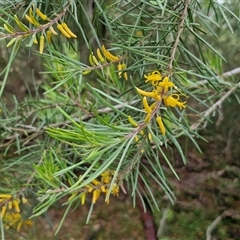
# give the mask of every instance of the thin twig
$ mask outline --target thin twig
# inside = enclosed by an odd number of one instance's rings
[[[226,77],[231,77],[229,76],[240,74],[240,67],[236,68],[227,72],[223,73],[223,75],[221,76],[228,78]]]
[[[187,15],[187,11],[189,3],[190,0],[185,0],[184,5],[185,5],[183,10],[181,18],[181,22],[180,22],[178,31],[177,36],[174,43],[171,54],[170,59],[169,66],[168,64],[169,72],[170,73],[172,72],[173,62],[174,61],[177,49],[180,39],[181,34],[184,28],[184,23],[186,15]]]
[[[167,209],[164,209],[162,217],[160,221],[159,228],[157,233],[157,237],[160,238],[163,233],[165,225],[167,218],[168,213],[170,209],[169,208],[165,208]]]
[[[231,217],[231,218],[239,220],[240,218],[239,214],[235,212],[229,210],[225,210],[222,214],[217,217],[208,227],[206,231],[206,240],[212,240],[212,231],[214,230],[224,217]]]
[[[236,75],[240,74],[240,67],[238,67],[234,69],[224,73],[222,75],[218,75],[218,76],[220,79],[223,78],[228,78],[233,76]],[[203,85],[207,84],[209,81],[210,80],[200,80],[202,81],[198,81],[196,85],[196,86]],[[191,85],[194,86],[195,86],[195,84]]]
[[[197,129],[204,120],[218,107],[223,103],[225,99],[231,95],[239,86],[240,88],[240,83],[238,83],[238,84],[234,86],[223,96],[204,113],[202,118],[197,122],[190,127],[191,131]],[[70,121],[66,121],[64,122],[60,122],[39,128],[35,127],[31,125],[19,124],[15,126],[23,128],[24,133],[27,134],[31,134],[36,132],[41,133],[43,133],[47,128],[64,126],[71,123]],[[227,78],[229,77],[240,73],[240,67],[239,67],[222,74],[222,76]],[[15,139],[22,134],[18,133],[16,134],[15,130],[17,129],[11,128],[8,129],[14,132],[15,132],[14,134],[7,137],[3,140],[10,140]],[[100,114],[108,113],[113,111],[113,109],[109,107],[105,107],[103,108],[98,110],[97,113]],[[87,114],[82,116],[81,121],[85,121],[93,117],[95,113],[89,113]],[[132,105],[133,105],[140,101],[140,100],[141,99],[128,102],[125,104]],[[118,105],[113,106],[113,108],[117,109],[121,109],[125,106],[121,104],[116,104]],[[5,147],[13,142],[11,141],[0,145],[0,148]],[[79,118],[73,118],[74,121],[79,122]],[[49,107],[55,107],[55,105],[53,105]],[[141,130],[144,126],[141,126]],[[140,130],[138,128],[137,132]]]
[[[212,238],[211,234],[212,232],[221,221],[223,218],[223,213],[217,217],[208,227],[206,231],[206,240],[211,240]]]
[[[37,28],[32,30],[32,29],[27,30],[29,31],[17,32],[16,32],[8,34],[1,34],[0,39],[3,39],[13,37],[22,37],[31,35],[36,34],[36,33],[45,31],[47,29],[58,22],[64,16],[71,5],[71,3],[68,3],[58,15],[52,20],[51,20],[46,24],[41,25]]]
[[[5,141],[9,140],[10,141],[6,143],[0,144],[0,148],[7,147],[11,142],[12,144],[13,140],[22,135],[23,132],[25,136],[26,136],[34,134],[40,134],[44,132],[47,128],[54,128],[58,127],[65,126],[71,123],[71,121],[67,120],[69,121],[59,122],[38,128],[31,125],[21,124],[17,124],[16,127],[12,127],[8,128],[10,131],[14,132],[14,134],[6,137],[4,139]],[[102,108],[96,111],[98,114],[102,114],[112,112],[114,107],[116,109],[121,109],[125,107],[125,105],[119,104],[113,106],[113,108],[107,107]],[[79,122],[88,120],[95,116],[95,113],[91,112],[89,112],[89,113],[82,116],[81,119],[77,118],[73,118],[74,121]],[[134,100],[129,102],[124,103],[130,105],[132,105],[131,106],[141,101],[140,100],[139,98],[138,100]],[[54,107],[57,105],[53,105],[50,107]],[[20,132],[21,133],[16,133],[16,132]]]
[[[207,118],[209,117],[212,112],[216,110],[217,107],[221,106],[225,99],[229,97],[239,86],[240,88],[240,83],[238,83],[238,84],[234,86],[227,92],[215,103],[206,111],[205,112],[200,120],[191,126],[190,129],[193,130],[197,129],[202,122]]]
[[[28,186],[33,180],[36,173],[36,170],[34,170],[34,171],[30,176],[25,184],[25,186],[18,191],[17,195],[21,194],[22,193],[26,190]],[[41,165],[43,161],[43,157],[42,156],[38,162],[37,166],[40,166]]]

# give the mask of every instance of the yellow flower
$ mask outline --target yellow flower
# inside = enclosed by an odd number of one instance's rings
[[[36,14],[43,20],[47,20],[48,19],[47,15],[46,15],[41,12],[39,8],[36,8]]]
[[[21,226],[32,226],[32,224],[33,224],[31,219],[24,219],[22,215],[19,213],[17,213],[11,212],[10,211],[6,213],[3,219],[4,224],[5,223],[7,230],[10,227],[14,227],[19,233]]]
[[[104,56],[110,61],[119,61],[119,57],[115,56],[112,54],[107,50],[106,49],[104,45],[102,45],[102,51]]]
[[[119,63],[118,66],[118,74],[119,78],[121,78],[123,74],[124,79],[127,80],[128,80],[128,76],[126,71],[122,72],[122,70],[126,69],[126,64],[124,63]]]
[[[42,54],[44,49],[44,43],[45,39],[43,35],[41,35],[40,38],[39,50],[40,54]]]
[[[169,81],[169,79],[167,76],[163,78],[163,81],[158,83],[156,89],[157,87],[158,92],[161,93],[163,89],[164,94],[165,93],[168,92],[169,88],[173,87],[175,86],[173,82]]]
[[[180,109],[185,108],[186,108],[186,102],[182,102],[178,100],[180,99],[179,94],[172,94],[168,96],[163,96],[163,99],[165,106],[176,107],[177,105]]]
[[[149,75],[144,75],[145,79],[146,78],[145,82],[150,82],[148,81],[152,82],[153,87],[154,86],[158,83],[158,81],[162,80],[162,77],[159,71],[152,71],[154,72],[147,74]]]
[[[111,193],[112,194],[118,196],[119,190],[119,188],[117,184],[115,183],[114,183]]]
[[[86,192],[83,192],[81,196],[80,195],[81,203],[83,206],[85,204],[86,196]]]
[[[152,110],[148,104],[147,99],[144,95],[143,100],[143,104],[144,108],[147,113],[151,113],[152,111]]]
[[[114,173],[110,171],[106,171],[102,173],[100,177],[97,178],[92,180],[91,183],[86,185],[85,188],[83,188],[81,193],[79,194],[79,198],[81,202],[82,206],[84,204],[86,200],[86,196],[88,193],[92,193],[92,203],[95,204],[99,198],[101,194],[101,193],[105,193],[107,195],[109,188],[111,184],[112,178]],[[111,192],[112,195],[117,195],[118,197],[119,188],[117,184],[117,183],[114,182]],[[68,200],[70,200],[75,197],[78,193],[74,191]],[[110,195],[106,201],[108,204],[110,200],[109,201]]]
[[[160,130],[163,136],[164,135],[166,134],[166,133],[164,125],[162,121],[162,118],[159,116],[157,116],[156,120],[158,124]]]
[[[138,93],[143,96],[150,97],[154,98],[155,96],[154,92],[147,92],[140,89],[136,87],[135,87]]]
[[[128,120],[130,124],[134,127],[138,127],[137,121],[136,123],[133,118],[130,116],[128,116]]]
[[[1,217],[6,228],[12,227],[16,229],[19,233],[21,226],[25,225],[30,226],[32,225],[32,220],[27,219],[22,212],[26,212],[25,211],[23,207],[21,210],[22,204],[28,204],[28,200],[25,198],[17,198],[13,199],[13,196],[9,194],[0,194],[0,202],[5,203],[2,207],[1,205]]]
[[[95,204],[99,197],[100,197],[101,189],[97,189],[93,191],[92,203]]]
[[[101,175],[102,177],[101,181],[106,184],[110,183],[111,179],[111,173],[107,171],[105,173],[104,171]]]
[[[77,34],[76,36],[69,28],[66,23],[62,23],[62,26],[64,30],[68,33],[69,36],[70,34],[70,37],[77,38]]]

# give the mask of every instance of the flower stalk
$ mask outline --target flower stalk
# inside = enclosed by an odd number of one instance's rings
[[[153,117],[153,115],[156,115],[156,121],[163,136],[165,136],[166,132],[163,121],[162,122],[162,117],[159,116],[161,108],[162,102],[163,102],[165,107],[178,107],[181,109],[186,108],[186,102],[181,102],[180,99],[180,94],[173,92],[176,87],[174,83],[170,81],[169,77],[167,76],[162,77],[161,73],[158,71],[154,71],[145,76],[144,74],[145,80],[146,78],[145,82],[150,82],[152,86],[152,91],[148,92],[136,87],[135,87],[138,93],[143,96],[142,101],[144,109],[145,110],[147,114],[144,120],[144,121],[147,125]],[[152,99],[156,102],[154,102],[149,106],[148,102],[147,97]]]
[[[35,36],[37,32],[41,32],[39,49],[39,53],[42,54],[44,49],[44,42],[46,38],[47,43],[51,43],[52,39],[52,35],[58,35],[58,33],[54,30],[53,25],[56,24],[59,31],[67,38],[77,38],[77,35],[72,32],[66,23],[58,23],[58,19],[60,19],[61,15],[52,20],[45,14],[43,14],[39,8],[34,9],[31,7],[28,14],[25,14],[25,17],[28,22],[33,26],[33,30],[32,30],[22,23],[16,15],[14,15],[14,20],[19,28],[24,32],[20,33],[17,29],[16,31],[11,25],[6,22],[3,25],[4,29],[10,34],[6,34],[7,38],[8,36],[13,38],[8,42],[7,47],[9,47],[13,45],[13,44],[16,40],[16,38],[21,39],[32,36]],[[48,21],[48,23],[46,24],[42,24],[38,21],[37,16],[42,20],[44,21]],[[38,44],[37,40],[34,39],[34,44]],[[34,10],[36,14],[34,16]],[[66,11],[65,9],[64,12]]]
[[[92,203],[95,205],[101,194],[102,193],[104,193],[107,197],[108,192],[111,191],[110,195],[111,194],[115,196],[118,196],[119,192],[119,187],[117,183],[118,182],[114,182],[113,186],[111,189],[109,188],[111,184],[113,177],[114,173],[109,171],[105,171],[99,176],[101,176],[100,179],[96,179],[92,180],[90,184],[88,184],[82,189],[80,189],[81,194],[79,196],[82,205],[84,204],[86,200],[86,196],[88,193],[92,193]],[[73,192],[69,198],[68,201],[69,201],[74,198],[77,194],[77,192]],[[108,197],[106,200],[107,205],[110,201],[110,198]]]
[[[123,75],[123,79],[128,80],[128,75],[126,69],[127,68],[126,64],[122,61],[121,57],[117,56],[114,55],[107,50],[103,44],[100,50],[99,47],[96,52],[96,57],[92,52],[89,56],[89,61],[90,65],[99,67],[103,68],[104,66],[108,66],[111,64],[113,64],[118,63],[117,67],[118,71],[118,76],[120,79]],[[87,70],[82,74],[87,74],[91,72],[91,70]]]

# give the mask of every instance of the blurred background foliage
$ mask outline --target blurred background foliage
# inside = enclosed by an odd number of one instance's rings
[[[110,156],[107,161],[112,162],[111,170],[117,170],[119,159],[124,161],[120,169],[128,169],[128,163],[136,168],[126,176],[122,173],[123,189],[127,189],[128,195],[135,195],[133,202],[135,207],[139,195],[143,204],[147,208],[149,203],[153,212],[159,239],[210,239],[215,236],[219,239],[237,239],[240,235],[238,227],[239,221],[239,151],[237,147],[239,141],[238,90],[239,75],[234,73],[223,74],[239,67],[239,1],[231,1],[220,4],[216,1],[184,1],[163,1],[50,1],[18,1],[0,1],[1,9],[1,40],[0,44],[1,60],[0,66],[2,95],[0,105],[1,112],[0,127],[0,193],[12,194],[15,198],[27,197],[29,203],[26,207],[26,219],[33,214],[42,216],[34,219],[35,230],[29,234],[28,228],[17,234],[15,227],[5,230],[1,222],[2,239],[14,239],[17,235],[24,239],[145,239],[140,218],[127,197],[121,191],[119,200],[112,197],[108,206],[104,202],[104,198],[100,199],[93,211],[90,197],[84,206],[80,206],[79,196],[74,198],[72,194],[81,189],[77,183],[79,176],[91,168],[85,185],[100,174],[101,166],[107,166],[105,155],[96,155],[88,149],[89,145],[81,142],[82,133],[79,127],[80,117],[86,122],[83,135],[90,137],[91,131],[100,133],[93,141],[100,140],[114,146],[105,150],[113,155],[119,151],[115,162]],[[132,115],[139,122],[143,117],[141,101],[133,87],[137,86],[149,90],[149,85],[144,85],[144,75],[155,69],[160,70],[162,74],[172,74],[171,79],[188,97],[186,111],[169,112],[167,117],[172,120],[176,116],[176,125],[187,131],[170,131],[164,152],[150,150],[144,155],[140,146],[131,139],[120,146],[116,139],[130,132],[132,127],[127,120],[127,115]],[[10,38],[5,38],[3,25],[6,21],[12,26],[16,26],[13,15],[17,15],[21,21],[31,29],[35,29],[24,17],[33,3],[52,19],[58,16],[69,3],[70,7],[62,19],[77,36],[76,40],[68,39],[62,35],[54,36],[51,44],[46,43],[44,53],[39,55],[39,45],[25,46],[32,42],[30,38],[25,39],[14,57],[13,47],[5,48]],[[129,80],[119,79],[116,64],[99,70],[89,64],[89,55],[96,52],[104,44],[114,55],[122,57],[126,63]],[[185,4],[188,5],[187,14],[177,48],[176,56],[172,54]],[[164,186],[154,179],[155,169],[152,162],[153,156],[156,164],[160,164],[163,171],[158,177],[163,177]],[[124,102],[130,105],[113,111],[107,108]],[[157,126],[152,124],[158,145],[163,139],[160,133],[156,133]],[[203,115],[218,101],[218,105],[207,115]],[[143,185],[136,182],[137,175],[143,180]],[[171,167],[163,160],[163,154],[168,159]],[[55,231],[59,232],[60,237],[51,237]],[[82,72],[89,69],[93,71],[83,76]],[[90,163],[79,161],[86,156]],[[121,158],[121,154],[132,161],[125,161]],[[173,175],[174,171],[178,174],[180,181]],[[226,102],[224,96],[231,90]],[[84,226],[86,219],[90,222],[88,226]],[[175,206],[168,203],[170,197]],[[79,134],[76,139],[71,133]],[[67,201],[72,195],[74,201]],[[142,143],[150,146],[147,140]],[[115,221],[115,212],[119,221]],[[46,229],[45,233],[38,229]],[[7,65],[9,73],[5,72]],[[130,147],[127,152],[123,149]],[[37,41],[41,34],[37,34]],[[197,149],[201,149],[201,155]]]

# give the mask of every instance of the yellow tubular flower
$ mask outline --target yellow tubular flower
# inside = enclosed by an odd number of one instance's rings
[[[139,141],[139,138],[136,134],[134,138],[136,143],[137,142]]]
[[[156,120],[158,124],[160,130],[163,136],[164,134],[165,136],[166,130],[165,132],[165,128],[163,124],[162,119],[160,116],[157,116]]]
[[[162,77],[159,71],[152,71],[154,72],[147,74],[149,75],[144,75],[145,79],[146,78],[145,82],[148,82],[149,81],[155,84],[156,81],[158,81],[162,80]]]
[[[153,91],[154,95],[154,99],[158,101],[162,100],[161,99],[161,95],[160,97],[158,90],[155,90]]]
[[[14,209],[18,214],[20,212],[19,203],[19,199],[15,199],[14,201],[13,199],[13,205]]]
[[[94,63],[94,65],[99,65],[99,62],[96,57],[92,54],[92,59]]]
[[[62,34],[67,38],[71,38],[71,36],[66,32],[61,24],[57,24],[57,27]]]
[[[12,38],[8,43],[6,46],[7,47],[9,47],[15,43],[16,39],[16,37],[14,38]]]
[[[140,89],[136,87],[135,87],[138,93],[143,96],[155,98],[155,93],[153,92],[147,92]]]
[[[123,76],[125,80],[128,80],[128,76],[126,71],[124,71]],[[124,63],[123,62],[122,67],[123,70],[126,69],[126,64]]]
[[[2,219],[5,215],[7,208],[7,206],[5,204],[4,206],[2,206],[1,213],[1,217]]]
[[[8,199],[12,198],[12,195],[8,194],[0,194],[0,199],[4,198],[2,199]]]
[[[119,61],[119,57],[113,55],[108,51],[106,49],[104,45],[102,45],[102,51],[105,57],[110,61]]]
[[[160,86],[160,89],[158,90],[159,92],[163,89],[164,89],[164,93],[165,93],[170,89],[168,88],[173,87],[175,86],[173,82],[169,81],[169,79],[166,75],[166,77],[164,77],[163,81],[158,83],[158,86]]]
[[[88,190],[89,193],[93,191],[95,189],[93,187],[89,187]]]
[[[48,19],[47,15],[46,15],[41,12],[39,8],[36,8],[36,14],[43,20],[47,20]]]
[[[164,103],[166,106],[174,107],[178,106],[180,109],[185,108],[186,108],[186,102],[180,102],[179,99],[179,97],[180,99],[179,94],[172,94],[168,96],[165,96],[163,97]]]
[[[84,75],[86,75],[92,71],[90,70],[86,70],[81,73]]]
[[[81,200],[81,204],[84,205],[85,204],[86,196],[86,192],[83,192],[81,196],[80,195]]]
[[[58,33],[54,30],[55,29],[51,26],[50,25],[49,30],[53,33],[51,34],[58,35]]]
[[[122,63],[123,64],[119,63],[118,66],[118,74],[119,78],[121,78],[123,74],[124,79],[127,80],[128,80],[128,76],[126,71],[123,72],[122,70],[126,69],[126,64]]]
[[[10,33],[14,33],[15,31],[15,29],[10,25],[6,23],[3,24],[5,30]]]
[[[144,120],[144,122],[148,123],[151,117],[151,113],[148,113]]]
[[[129,114],[128,119],[129,123],[132,124],[133,127],[137,127],[138,125]]]
[[[24,221],[23,220],[22,218],[18,223],[17,226],[16,231],[19,232],[22,225]]]
[[[152,134],[150,133],[148,133],[148,138],[151,143],[152,141],[153,137],[152,139]]]
[[[119,192],[119,188],[116,183],[114,183],[113,188],[111,192],[111,194],[118,196]]]
[[[97,51],[97,55],[100,61],[103,63],[105,62],[105,60],[102,55],[100,50],[98,47]]]
[[[62,26],[63,28],[71,37],[76,38],[78,37],[68,28],[68,27],[66,23],[62,23]]]
[[[117,67],[118,67],[118,77],[121,78],[122,76],[122,71],[121,71],[123,68],[122,64],[119,63]]]
[[[49,29],[46,34],[46,38],[48,43],[51,43],[52,33]]]
[[[92,183],[96,186],[100,184],[101,183],[97,180],[95,179],[91,181],[93,182]]]
[[[29,30],[28,27],[27,27],[20,21],[16,15],[14,15],[14,19],[19,28],[24,31],[28,31]]]
[[[67,201],[69,201],[73,199],[77,194],[77,192],[73,192],[70,197],[69,197]]]
[[[156,106],[156,102],[153,102],[155,103],[151,104],[150,108],[153,110]]]
[[[34,22],[30,17],[30,15],[29,17],[26,13],[25,16],[25,18],[33,25],[35,25]]]
[[[125,71],[123,75],[125,80],[129,80],[128,79],[127,71],[126,73]]]
[[[99,197],[101,192],[99,189],[97,189],[93,191],[93,194],[92,203],[95,204]]]
[[[93,67],[95,65],[92,57],[93,55],[93,54],[92,52],[89,56],[89,62]]]
[[[105,185],[104,187],[102,184],[101,189],[101,191],[105,193],[106,191]]]
[[[12,209],[13,202],[11,201],[9,202],[8,203],[8,209]]]
[[[40,54],[42,54],[44,49],[44,42],[45,40],[43,35],[40,36],[40,41],[39,50]]]
[[[33,15],[33,10],[31,7],[29,10],[29,14],[32,21],[32,24],[37,27],[40,25],[36,19]]]
[[[149,106],[147,100],[147,99],[144,95],[143,99],[143,103],[144,109],[145,109],[147,113],[151,113],[152,111],[152,110]]]
[[[33,42],[34,44],[38,44],[38,42],[35,36]]]
[[[112,174],[108,171],[106,171],[102,173],[101,176],[102,176],[101,181],[102,182],[106,184],[110,183],[110,182],[112,178],[111,179]]]
[[[28,202],[28,201],[25,197],[21,197],[23,198],[21,199],[23,204],[29,203]]]

